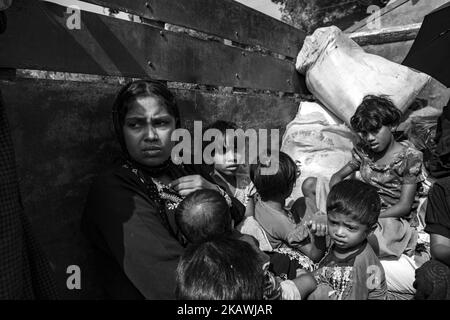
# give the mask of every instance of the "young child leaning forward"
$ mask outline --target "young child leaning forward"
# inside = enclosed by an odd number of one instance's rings
[[[325,256],[319,263],[319,267],[314,273],[319,287],[310,295],[310,299],[356,300],[377,299],[385,299],[387,291],[384,270],[377,256],[367,241],[367,237],[375,230],[381,207],[380,198],[375,188],[358,180],[345,180],[332,187],[327,199],[327,209],[328,231],[332,244]]]
[[[254,216],[265,232],[273,250],[277,252],[284,253],[303,262],[299,263],[307,269],[309,264],[306,260],[318,261],[323,256],[325,249],[325,231],[326,225],[313,220],[296,223],[291,213],[285,206],[286,200],[292,192],[295,183],[300,173],[297,164],[285,153],[280,151],[277,159],[272,159],[269,161],[278,161],[277,171],[272,175],[264,174],[264,170],[274,164],[261,162],[259,160],[257,164],[250,164],[250,177],[256,189],[257,194],[254,198]]]

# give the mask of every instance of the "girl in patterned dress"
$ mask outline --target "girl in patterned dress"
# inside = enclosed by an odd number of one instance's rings
[[[409,256],[413,255],[417,240],[417,232],[414,228],[417,224],[416,210],[418,205],[418,199],[424,179],[422,172],[422,154],[408,141],[399,142],[394,139],[393,131],[400,122],[401,113],[388,98],[381,96],[369,96],[365,97],[351,119],[351,125],[353,129],[361,138],[361,142],[354,148],[352,160],[331,177],[330,187],[358,170],[361,178],[364,182],[376,187],[381,199],[381,212],[375,232],[369,238],[369,242],[379,257],[397,259],[404,253]]]

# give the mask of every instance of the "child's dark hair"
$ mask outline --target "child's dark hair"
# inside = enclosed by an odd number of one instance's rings
[[[222,134],[225,139],[226,136],[226,130],[236,130],[239,128],[236,123],[228,121],[222,120],[217,120],[205,128],[204,131],[205,132],[210,129],[215,129],[219,130]],[[206,141],[205,141],[203,143],[203,151],[206,147],[210,142]],[[234,147],[236,148],[237,146],[237,141],[235,137]],[[225,153],[225,148],[224,151]]]
[[[362,102],[358,107],[355,113],[351,118],[350,124],[354,131],[361,133],[370,133],[378,131],[383,126],[397,126],[400,122],[402,114],[401,112],[387,96],[382,96],[368,95],[363,98]]]
[[[381,200],[376,188],[364,182],[358,180],[351,179],[347,180],[343,180],[332,187],[327,199],[327,213],[333,212],[348,215],[349,215],[361,224],[367,225],[369,229],[375,226],[378,220],[381,208]]]
[[[205,189],[195,191],[187,196],[178,206],[175,212],[175,220],[181,232],[190,243],[196,243],[208,240],[232,232],[232,219],[229,206],[224,198],[218,191]]]
[[[261,174],[261,169],[269,167],[270,164],[261,163],[259,158],[257,164],[250,164],[250,178],[263,201],[274,199],[281,196],[288,197],[296,181],[298,174],[297,175],[298,170],[297,166],[290,156],[280,150],[278,160],[278,170],[276,174],[272,175],[265,175]],[[277,160],[269,156],[272,162]]]
[[[229,237],[221,237],[213,240],[193,245],[187,248],[178,265],[177,270],[175,295],[177,299],[198,300],[260,300],[263,298],[264,282],[264,274],[257,252],[247,243],[243,241]]]

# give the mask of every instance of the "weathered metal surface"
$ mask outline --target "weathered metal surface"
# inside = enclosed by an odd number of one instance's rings
[[[409,0],[397,0],[388,5],[380,10],[378,13],[379,20],[375,21],[371,16],[357,23],[344,31],[348,33],[373,30],[375,26],[379,23],[379,28],[387,28],[397,26],[402,26],[422,22],[425,15],[429,13],[433,10],[446,3],[449,0],[429,0],[425,1]]]
[[[88,2],[131,13],[143,17],[190,28],[243,44],[252,45],[258,45],[280,54],[290,57],[295,58],[301,48],[306,34],[302,31],[239,3],[231,0],[124,0],[86,0]]]
[[[305,92],[304,78],[295,71],[294,63],[258,53],[245,51],[216,42],[200,40],[183,34],[165,31],[150,26],[86,12],[81,12],[81,29],[67,29],[66,22],[70,15],[66,12],[66,8],[52,3],[37,1],[16,0],[8,11],[9,26],[5,33],[0,36],[0,67],[45,70],[131,77],[152,77],[158,79],[191,83],[261,89],[288,92]]]

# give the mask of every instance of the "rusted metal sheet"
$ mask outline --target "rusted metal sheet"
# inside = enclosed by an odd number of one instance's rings
[[[88,2],[127,12],[150,19],[166,22],[200,31],[244,44],[261,46],[277,53],[290,57],[295,58],[301,48],[306,34],[302,31],[255,10],[235,1],[229,0],[114,0],[86,0]]]
[[[18,78],[14,81],[0,80],[0,89],[3,95],[14,141],[22,197],[27,215],[31,218],[32,226],[55,268],[60,293],[64,299],[74,299],[98,297],[102,294],[96,285],[92,253],[80,230],[80,220],[91,179],[98,173],[111,166],[118,155],[118,147],[114,138],[111,122],[111,106],[120,84],[101,82],[90,82],[25,79]],[[214,120],[221,119],[234,121],[245,128],[281,128],[280,138],[286,125],[296,114],[299,102],[293,98],[262,94],[241,94],[174,89],[178,102],[185,127],[192,128],[193,120],[202,120],[205,126]],[[83,290],[68,290],[66,286],[66,267],[73,264],[81,266],[83,274]]]
[[[5,33],[0,36],[0,67],[46,70],[143,78],[148,77],[172,81],[202,84],[239,87],[289,92],[305,92],[304,78],[297,73],[292,62],[227,46],[217,42],[200,40],[182,34],[160,30],[150,26],[86,12],[81,12],[81,29],[69,30],[66,25],[69,15],[64,7],[49,2],[16,0],[8,11],[9,26]]]
[[[421,22],[416,24],[414,24],[403,26],[399,26],[380,29],[376,30],[357,32],[347,35],[351,38],[361,46],[368,45],[382,44],[387,43],[402,42],[415,39],[421,26]]]

